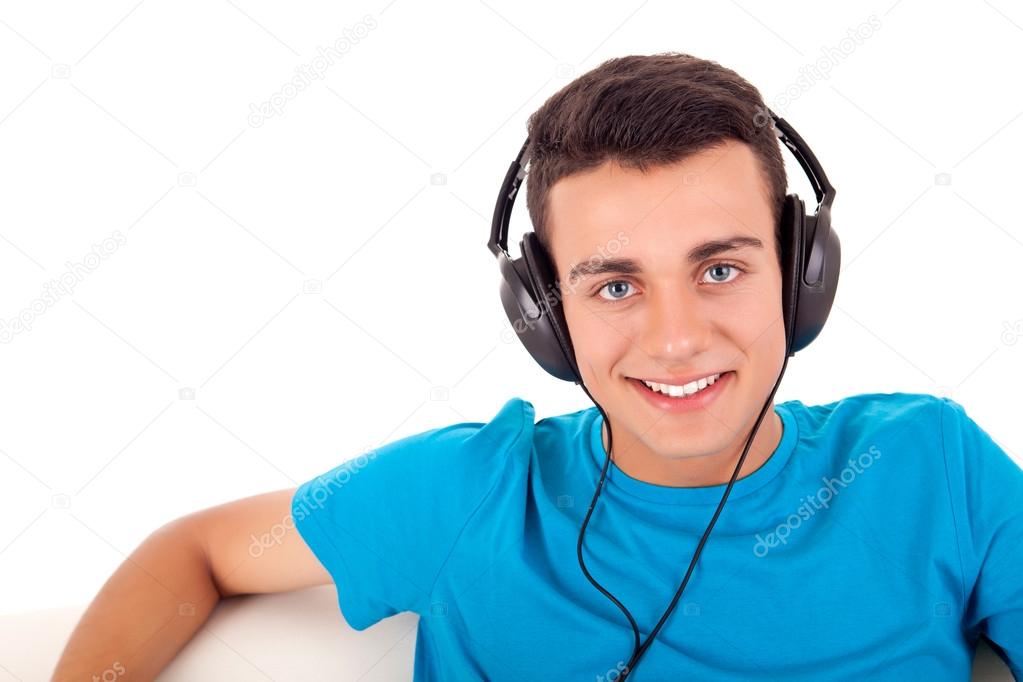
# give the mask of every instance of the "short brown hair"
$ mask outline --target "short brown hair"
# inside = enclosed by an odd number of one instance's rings
[[[779,141],[759,90],[733,71],[714,62],[675,51],[651,55],[633,55],[610,59],[566,85],[529,117],[527,127],[530,141],[527,153],[530,163],[527,179],[527,206],[538,241],[551,253],[550,232],[547,222],[549,189],[560,179],[613,160],[626,167],[645,171],[648,166],[676,163],[695,153],[733,139],[749,144],[760,163],[773,212],[776,252],[781,266],[781,214],[787,182]]]

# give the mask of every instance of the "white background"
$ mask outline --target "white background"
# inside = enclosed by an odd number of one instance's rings
[[[87,602],[130,551],[156,527],[192,511],[248,495],[297,485],[378,444],[457,421],[487,421],[514,395],[533,402],[538,419],[591,406],[581,388],[550,378],[506,332],[495,260],[485,246],[498,185],[524,138],[526,117],[568,81],[611,57],[676,50],[715,60],[745,76],[811,145],[838,190],[832,218],[844,246],[841,282],[829,322],[817,341],[791,359],[776,399],[817,404],[864,392],[922,392],[952,396],[1019,462],[1023,457],[1020,382],[1023,372],[1023,306],[1018,271],[1023,245],[1019,206],[1023,94],[1015,85],[1023,56],[1023,11],[1007,2],[961,2],[954,9],[917,0],[851,4],[723,2],[446,2],[272,3],[235,0],[0,5],[0,319],[9,324],[41,298],[48,281],[83,274],[69,293],[36,308],[30,330],[9,334],[0,348],[0,613]],[[252,126],[251,107],[282,95],[284,85],[338,39],[371,21],[376,24],[307,87],[285,99],[278,112]],[[119,233],[125,239],[91,271],[74,265]],[[787,151],[791,189],[809,201],[810,187]],[[528,223],[523,196],[515,210],[512,253]],[[876,27],[867,39],[849,39],[874,16]]]

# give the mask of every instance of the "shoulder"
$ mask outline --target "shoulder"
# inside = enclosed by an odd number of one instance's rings
[[[951,398],[942,398],[940,429],[942,445],[950,475],[962,478],[969,484],[991,488],[1012,487],[1017,504],[1023,500],[1023,467],[998,444],[989,432],[985,429],[969,414],[964,406]]]
[[[968,468],[993,467],[1015,478],[1020,467],[967,412],[963,405],[951,398],[923,393],[894,392],[856,394],[826,404],[806,405],[796,399],[782,404],[796,415],[801,432],[817,438],[819,442],[848,443],[857,440],[888,444],[902,459],[919,462],[907,456],[912,452],[928,453],[928,461],[943,462],[948,474],[954,478],[969,475]]]
[[[452,470],[448,467],[463,467],[463,473],[470,473],[477,468],[484,471],[495,467],[498,459],[505,458],[510,454],[528,451],[531,442],[535,413],[532,403],[515,397],[508,400],[486,421],[461,421],[434,428],[392,441],[371,450],[365,457],[374,461],[374,465],[386,469],[399,467],[413,476],[425,470],[441,472]]]
[[[461,454],[471,453],[483,457],[496,453],[519,451],[529,446],[534,428],[535,410],[531,403],[518,397],[509,398],[486,422],[462,421],[428,431],[417,438],[438,447],[438,452]]]
[[[296,503],[305,499],[332,497],[334,490],[344,487],[348,498],[367,500],[388,492],[399,492],[413,498],[418,493],[436,495],[437,485],[455,486],[468,495],[481,486],[485,488],[495,480],[501,470],[531,448],[534,408],[529,402],[513,397],[505,402],[489,420],[484,422],[461,421],[408,435],[369,449],[340,463],[328,471],[307,481],[298,487],[295,497]]]
[[[943,485],[946,474],[942,451],[941,423],[944,400],[930,393],[858,393],[824,404],[807,405],[796,399],[780,405],[793,413],[798,433],[798,446],[831,468],[842,467],[848,460],[863,457],[864,461],[882,460],[887,463],[883,469],[887,480],[894,486],[905,476],[912,476],[919,482],[924,480]]]
[[[943,407],[947,399],[924,393],[909,393],[905,392],[879,393],[875,392],[851,395],[825,404],[807,405],[796,399],[782,404],[793,412],[810,433],[832,430],[854,430],[860,433],[874,433],[894,429],[901,432],[907,429],[928,429],[936,435]]]

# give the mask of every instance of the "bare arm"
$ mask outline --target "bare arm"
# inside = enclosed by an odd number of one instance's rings
[[[168,523],[147,537],[107,580],[81,618],[66,645],[52,678],[53,682],[88,680],[111,669],[120,682],[152,681],[199,630],[221,598],[239,594],[281,592],[331,582],[331,578],[295,530],[289,509],[294,488],[249,497],[202,510]]]
[[[232,595],[283,592],[332,582],[331,576],[307,546],[295,527],[291,512],[291,503],[295,487],[254,496],[207,509],[187,517],[195,524],[197,537],[203,542],[210,569],[221,596],[228,597]]]
[[[138,546],[107,580],[82,616],[65,647],[52,678],[56,682],[75,680],[106,679],[113,675],[119,680],[152,680],[203,624],[219,600],[204,555],[179,519],[155,531]]]

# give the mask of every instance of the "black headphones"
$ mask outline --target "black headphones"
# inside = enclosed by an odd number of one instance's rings
[[[781,216],[783,304],[787,357],[806,347],[818,336],[830,313],[838,282],[841,256],[839,237],[831,227],[830,210],[835,192],[814,154],[792,127],[768,108],[778,138],[793,152],[812,184],[818,203],[813,215],[807,215],[803,201],[795,194],[786,195]],[[507,315],[522,343],[540,366],[558,379],[582,383],[568,329],[560,304],[561,293],[553,262],[533,231],[526,232],[520,242],[520,257],[512,259],[507,250],[508,225],[517,192],[526,173],[523,158],[530,142],[528,138],[507,172],[497,199],[488,247],[496,255],[501,274],[500,295]]]
[[[812,216],[805,212],[805,203],[795,194],[786,194],[780,219],[782,256],[782,300],[787,349],[778,378],[762,408],[714,514],[698,544],[682,582],[660,620],[641,644],[639,628],[628,609],[595,580],[586,568],[582,550],[585,531],[604,483],[613,450],[613,436],[608,416],[583,384],[562,309],[560,288],[552,260],[532,230],[525,233],[520,243],[520,257],[512,259],[507,252],[508,225],[516,193],[526,173],[523,158],[530,141],[528,137],[506,173],[496,204],[488,248],[496,255],[501,273],[500,294],[509,321],[532,357],[552,376],[580,385],[602,414],[608,437],[607,454],[596,489],[580,530],[577,546],[579,566],[588,580],[627,616],[634,635],[633,653],[617,680],[625,682],[676,606],[725,503],[787,367],[788,358],[814,341],[827,321],[837,288],[841,257],[839,237],[831,228],[830,209],[835,193],[814,154],[797,133],[784,120],[768,110],[776,135],[794,154],[812,184],[818,203]],[[761,112],[756,117],[770,123]]]

